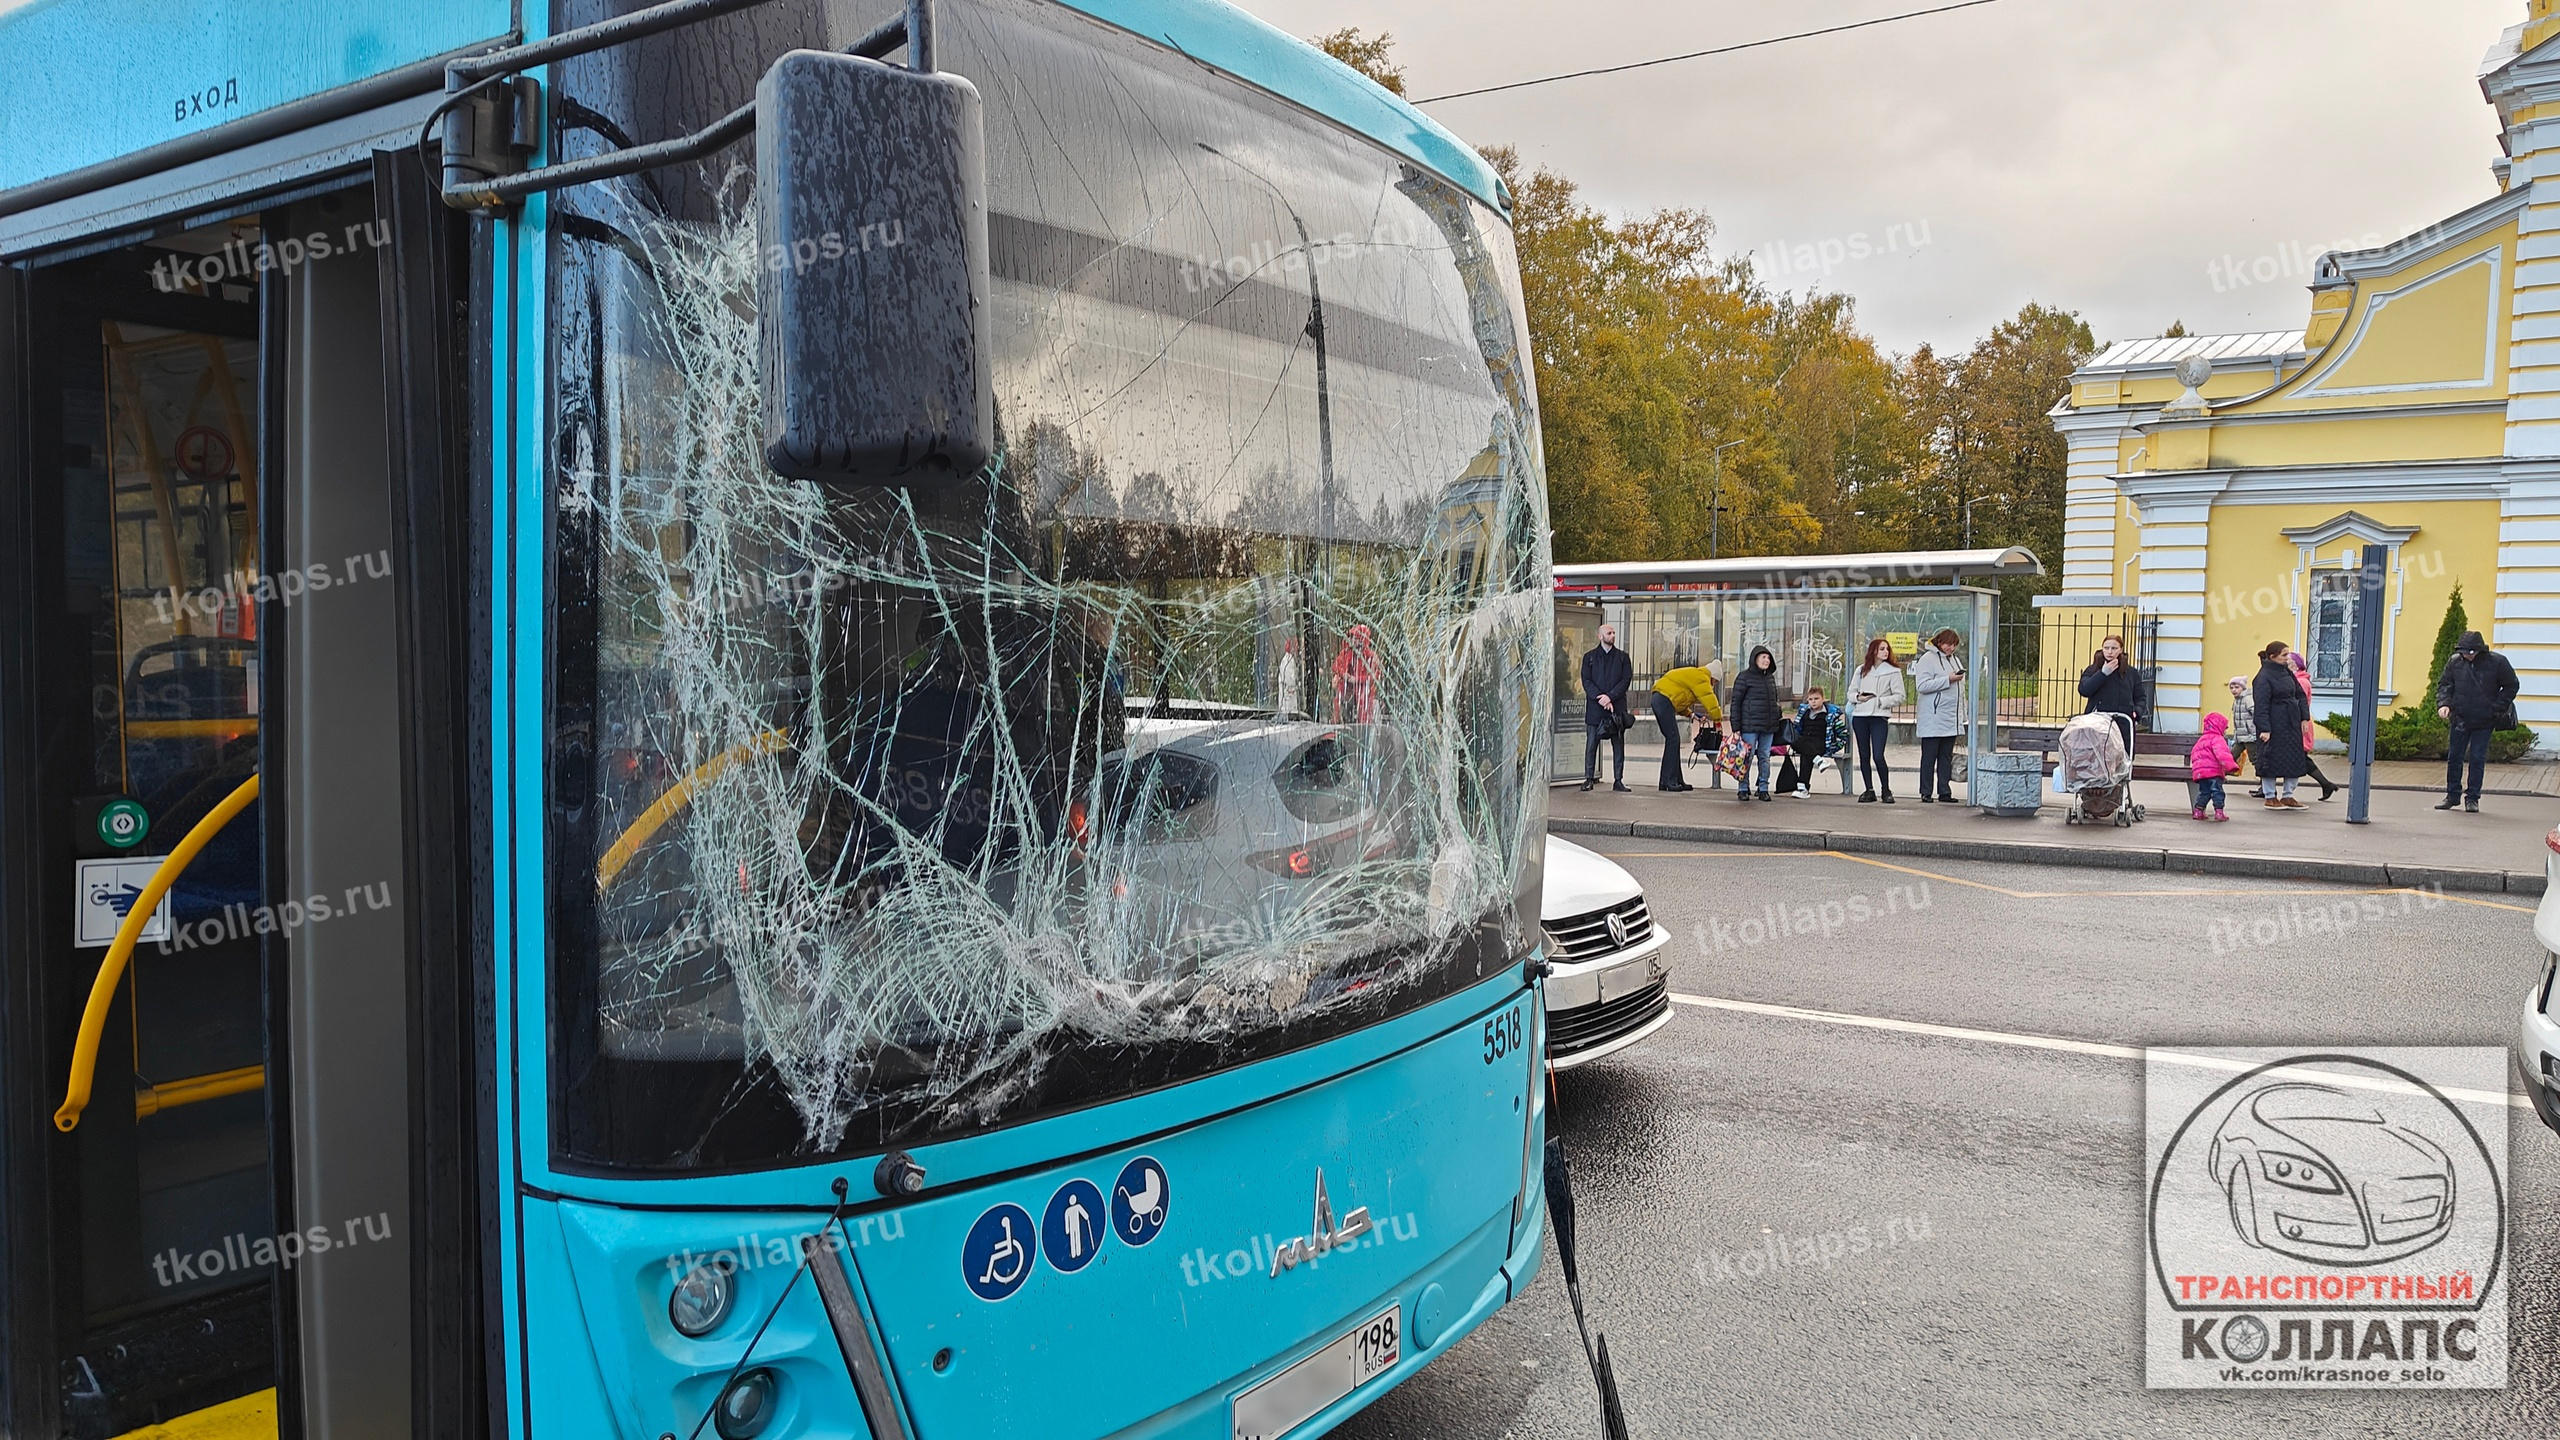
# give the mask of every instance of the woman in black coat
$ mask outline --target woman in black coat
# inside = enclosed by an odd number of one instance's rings
[[[2088,702],[2083,713],[2102,713],[2126,717],[2118,726],[2129,756],[2132,750],[2135,730],[2143,712],[2144,684],[2120,636],[2108,635],[2079,680],[2079,692]]]
[[[2256,765],[2262,781],[2281,782],[2281,795],[2267,790],[2264,807],[2281,811],[2308,808],[2294,796],[2296,782],[2310,771],[2310,761],[2303,747],[2303,725],[2309,718],[2307,700],[2284,657],[2289,647],[2280,641],[2270,643],[2260,654],[2262,665],[2252,684],[2252,704],[2259,748]]]
[[[1757,799],[1770,800],[1770,772],[1773,748],[1784,723],[1772,654],[1766,646],[1756,646],[1750,653],[1748,664],[1730,687],[1726,707],[1728,725],[1753,746],[1757,759],[1758,772]],[[1737,799],[1746,801],[1754,798],[1749,769],[1739,779]]]

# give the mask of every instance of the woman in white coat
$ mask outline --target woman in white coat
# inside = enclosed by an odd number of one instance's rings
[[[1851,681],[1852,725],[1864,787],[1859,803],[1876,803],[1880,786],[1882,803],[1894,803],[1885,747],[1892,712],[1905,701],[1905,676],[1894,655],[1890,639],[1881,636],[1870,640],[1864,660]]]
[[[1964,733],[1966,669],[1956,653],[1961,637],[1952,628],[1939,631],[1911,666],[1917,697],[1916,731],[1921,747],[1919,792],[1922,803],[1956,803],[1952,791],[1952,757],[1956,739]]]

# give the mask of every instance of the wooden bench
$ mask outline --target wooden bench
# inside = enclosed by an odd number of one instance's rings
[[[2136,732],[2133,747],[2133,776],[2136,780],[2193,782],[2188,757],[2198,736]],[[2005,726],[2000,728],[2001,749],[2016,752],[2040,752],[2043,756],[2043,773],[2050,775],[2058,763],[2052,756],[2058,748],[2060,731],[2058,727]],[[2143,757],[2167,757],[2147,761]]]

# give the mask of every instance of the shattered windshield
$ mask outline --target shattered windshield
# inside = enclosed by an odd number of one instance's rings
[[[998,458],[966,483],[905,490],[821,486],[778,478],[761,462],[751,155],[567,193],[556,201],[551,831],[557,1137],[564,1160],[616,1167],[742,1168],[967,1132],[1195,1077],[1373,1023],[1500,971],[1527,953],[1543,789],[1531,780],[1547,685],[1547,529],[1514,261],[1501,219],[1439,176],[1161,49],[1044,3],[942,5],[943,64],[979,86],[987,118]],[[563,86],[561,154],[662,137],[717,117],[787,45],[844,46],[878,16],[844,7],[724,21],[731,44],[582,61]]]

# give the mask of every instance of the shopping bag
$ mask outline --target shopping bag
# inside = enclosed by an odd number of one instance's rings
[[[1753,746],[1738,734],[1727,738],[1718,754],[1717,769],[1741,781],[1748,776],[1752,759],[1755,753]]]

